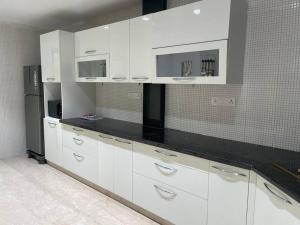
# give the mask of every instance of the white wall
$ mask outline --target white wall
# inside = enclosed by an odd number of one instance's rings
[[[23,82],[23,66],[25,65],[40,64],[39,41],[39,34],[38,32],[26,27],[18,25],[5,23],[0,22],[0,121],[0,159],[14,156],[24,154],[26,149],[25,126]]]

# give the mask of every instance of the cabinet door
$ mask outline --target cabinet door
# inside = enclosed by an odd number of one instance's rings
[[[151,14],[146,16],[138,17],[130,20],[130,78],[131,82],[146,83],[151,81],[152,74],[151,69],[151,38],[152,18]]]
[[[212,162],[210,168],[209,181],[208,216],[208,225],[218,225],[222,224],[239,225],[246,225],[247,215],[248,190],[249,180],[249,171],[234,167]]]
[[[128,20],[116,23],[110,25],[110,64],[111,68],[110,73],[111,81],[116,82],[128,82],[129,80],[129,20]]]
[[[132,150],[127,149],[116,146],[115,147],[114,146],[115,150],[114,160],[115,164],[114,179],[114,193],[130,201],[132,201]]]
[[[109,144],[107,144],[101,141],[98,142],[99,150],[99,186],[111,192],[115,191],[114,190],[114,146]]]
[[[152,51],[152,66],[154,73],[152,81],[153,83],[190,84],[226,84],[227,80],[227,53],[228,43],[226,39],[221,41],[218,41],[194,44],[170,47],[154,49]]]
[[[300,225],[300,205],[296,202],[291,199],[281,191],[268,182],[258,176],[257,183],[254,219],[254,225],[284,225],[282,224],[291,225]]]
[[[44,120],[44,131],[45,151],[45,156],[47,160],[60,166],[62,165],[62,153],[61,132],[61,126],[58,120],[46,118]]]
[[[107,54],[109,51],[109,25],[104,25],[106,26],[102,26],[82,31],[78,32],[75,33],[75,57],[79,57],[91,55],[102,54]]]
[[[60,32],[58,31],[54,31],[40,36],[41,61],[42,71],[42,78],[43,82],[60,82]]]
[[[153,14],[153,39],[152,48],[162,47],[186,44],[210,41],[217,40],[228,39],[230,8],[231,0],[205,0],[194,3]]]

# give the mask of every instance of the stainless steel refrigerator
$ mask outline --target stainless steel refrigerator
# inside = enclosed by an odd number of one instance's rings
[[[41,68],[38,64],[34,66],[24,66],[24,83],[25,105],[25,109],[26,131],[26,144],[28,157],[37,159],[39,163],[45,163],[44,150],[43,123],[44,113],[43,85],[42,81],[41,72]]]

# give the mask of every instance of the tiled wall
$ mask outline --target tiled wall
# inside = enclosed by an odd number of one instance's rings
[[[287,149],[296,151],[300,151],[300,0],[249,0],[246,52],[244,75],[244,81],[242,85],[198,85],[194,86],[186,85],[167,85],[166,96],[166,127],[208,135]],[[127,92],[142,92],[142,86],[134,84],[127,85],[119,84],[98,85],[97,99],[98,112],[110,117],[137,122],[142,122],[142,100],[127,99]],[[236,107],[211,106],[211,98],[219,96],[232,97],[236,98]],[[169,8],[183,4],[193,2],[192,0],[173,0],[169,2]]]

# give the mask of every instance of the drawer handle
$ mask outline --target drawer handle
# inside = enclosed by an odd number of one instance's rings
[[[271,185],[270,187],[268,183],[264,183],[264,185],[269,192],[278,199],[290,205],[293,205],[291,201],[284,197],[279,195],[280,194],[277,194],[272,190]]]
[[[56,123],[48,122],[50,128],[55,128],[57,124]]]
[[[135,80],[147,80],[150,78],[148,77],[133,77],[130,79]]]
[[[116,139],[114,140],[120,143],[129,144],[131,144],[131,142],[125,141],[119,139]]]
[[[111,79],[119,81],[128,79],[125,77],[114,77]]]
[[[75,153],[73,153],[74,158],[79,162],[83,161],[84,159],[84,157]]]
[[[190,82],[195,80],[197,78],[193,77],[177,77],[173,78],[174,81],[185,82]]]
[[[55,81],[55,78],[46,78],[47,81]]]
[[[73,130],[79,132],[83,132],[83,130],[76,128],[72,128]]]
[[[99,137],[106,139],[110,139],[110,140],[114,138],[107,136],[99,135]]]
[[[157,185],[154,185],[155,188],[157,192],[162,198],[166,200],[171,200],[173,199],[178,195],[174,192],[173,192],[166,190],[163,188]]]
[[[154,163],[157,168],[162,174],[167,175],[171,175],[177,172],[177,169],[171,168],[161,165],[158,163]]]
[[[163,152],[159,150],[156,150],[154,151],[160,154],[162,154],[169,157],[179,157],[177,155],[170,153]]]
[[[88,50],[84,52],[87,54],[97,53],[96,52],[96,50]]]
[[[212,166],[212,168],[213,168],[220,171],[224,173],[230,174],[236,176],[246,177],[248,176],[242,173],[237,172],[229,170],[215,166]]]
[[[78,145],[81,145],[85,142],[82,140],[77,138],[73,138],[74,143]]]

